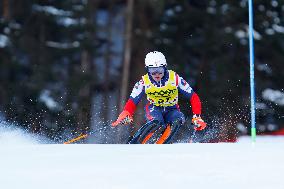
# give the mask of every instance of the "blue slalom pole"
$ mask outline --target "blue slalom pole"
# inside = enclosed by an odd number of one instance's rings
[[[252,142],[255,142],[256,140],[256,134],[255,115],[255,90],[254,71],[254,39],[253,20],[253,0],[248,0],[249,2],[249,39],[250,57],[250,84],[251,102],[251,134]]]

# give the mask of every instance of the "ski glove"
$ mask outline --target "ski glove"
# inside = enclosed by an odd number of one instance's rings
[[[133,118],[128,111],[123,111],[119,116],[116,121],[112,123],[113,128],[114,127],[120,125],[120,124],[123,125],[129,124],[133,122]]]
[[[194,125],[194,129],[198,131],[200,131],[204,129],[207,125],[202,119],[200,116],[201,115],[194,114],[192,120],[192,124]]]

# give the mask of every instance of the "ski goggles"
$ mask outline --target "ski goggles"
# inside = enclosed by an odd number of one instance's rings
[[[165,69],[164,67],[150,67],[149,66],[148,71],[151,75],[160,74],[160,75],[164,73]]]

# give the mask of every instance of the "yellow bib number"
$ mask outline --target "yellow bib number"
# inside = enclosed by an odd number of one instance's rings
[[[145,85],[145,92],[147,96],[148,101],[156,106],[172,106],[177,104],[178,100],[178,90],[175,81],[175,72],[169,70],[169,78],[167,82],[166,81],[165,86],[159,87],[154,85],[150,80],[148,74],[147,74],[143,76],[143,80]]]

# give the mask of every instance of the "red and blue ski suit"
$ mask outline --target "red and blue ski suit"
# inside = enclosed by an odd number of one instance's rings
[[[124,108],[124,111],[128,111],[132,117],[136,109],[137,105],[145,94],[147,98],[148,102],[145,107],[145,113],[147,121],[154,120],[158,120],[161,124],[165,124],[170,123],[178,119],[184,120],[184,114],[180,111],[178,103],[178,94],[180,93],[189,100],[192,108],[192,113],[199,115],[201,114],[201,104],[200,100],[198,96],[184,79],[174,72],[170,70],[165,70],[165,74],[160,82],[155,82],[148,72],[140,81],[136,83],[128,100]],[[165,103],[159,104],[159,100],[164,102],[168,100],[170,102],[166,104]],[[152,91],[148,88],[155,88]],[[164,88],[167,90],[159,90]],[[172,80],[171,84],[168,83]],[[172,96],[176,96],[173,99]]]

